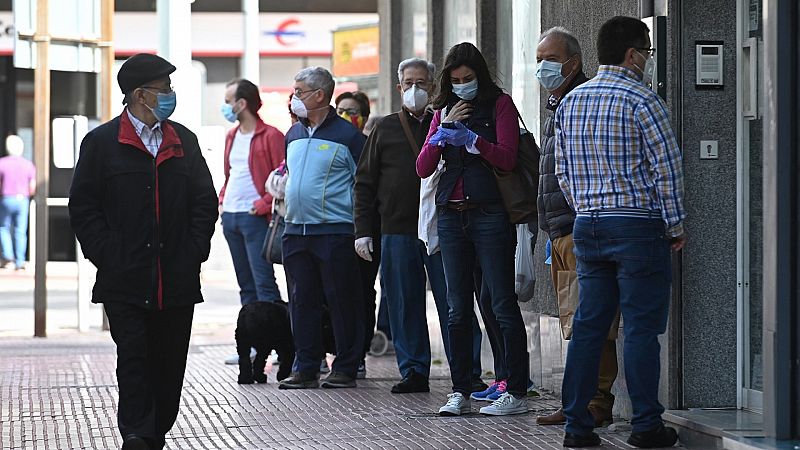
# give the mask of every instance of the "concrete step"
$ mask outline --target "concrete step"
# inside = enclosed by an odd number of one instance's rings
[[[664,421],[678,429],[680,440],[683,446],[689,449],[707,450],[716,449],[738,450],[787,448],[794,449],[795,447],[783,447],[769,446],[763,432],[763,418],[761,414],[748,411],[733,409],[690,409],[688,410],[670,410],[663,415]]]

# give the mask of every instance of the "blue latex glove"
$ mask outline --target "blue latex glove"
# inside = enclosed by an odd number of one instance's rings
[[[475,140],[477,139],[477,135],[460,122],[454,122],[453,124],[455,128],[443,128],[447,132],[445,140],[446,140],[448,144],[456,146],[464,146],[468,144],[474,145]]]
[[[548,239],[547,244],[546,242],[545,253],[546,258],[545,260],[545,264],[550,265],[552,264],[552,244],[550,240]]]
[[[444,147],[446,144],[446,138],[445,140],[446,135],[443,131],[450,131],[446,129],[439,126],[436,132],[430,137],[429,142],[431,145]]]

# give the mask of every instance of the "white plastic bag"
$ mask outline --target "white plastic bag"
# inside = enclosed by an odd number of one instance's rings
[[[535,236],[530,230],[528,224],[518,224],[516,229],[517,233],[517,245],[515,259],[515,291],[518,297],[518,302],[528,302],[534,297],[535,277],[533,253],[535,245]]]

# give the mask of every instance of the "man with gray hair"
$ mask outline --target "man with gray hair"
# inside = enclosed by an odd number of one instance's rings
[[[540,177],[538,193],[538,202],[539,227],[548,234],[552,244],[551,275],[561,318],[563,339],[571,339],[571,320],[577,308],[577,295],[570,295],[570,284],[575,282],[577,276],[572,234],[575,215],[561,190],[555,174],[555,134],[553,114],[564,97],[576,87],[587,81],[587,77],[583,74],[581,48],[576,38],[563,27],[554,27],[542,33],[537,50],[537,63],[536,78],[550,94],[546,108],[550,111],[544,126],[541,141]],[[589,407],[597,427],[611,422],[614,399],[611,389],[617,375],[616,329],[613,329],[604,344],[597,392]],[[567,420],[560,409],[549,415],[536,417],[539,425],[563,424]]]
[[[340,388],[355,387],[357,370],[363,352],[364,330],[364,308],[360,290],[352,287],[361,285],[356,255],[354,251],[353,192],[354,176],[365,138],[352,124],[339,116],[330,104],[334,89],[334,79],[325,68],[312,67],[301,70],[295,77],[294,92],[291,102],[291,110],[299,119],[286,134],[286,167],[289,175],[285,190],[286,226],[283,238],[283,262],[290,284],[290,314],[296,354],[292,375],[281,382],[280,389],[316,388],[319,384],[320,357],[323,353],[321,330],[323,307],[323,292],[328,305],[336,346],[336,356],[330,374],[322,383],[322,388]]]
[[[16,135],[9,135],[6,139],[6,148],[8,156],[0,158],[0,247],[2,254],[0,261],[0,267],[4,267],[13,260],[16,270],[24,269],[25,256],[27,248],[27,234],[30,197],[34,194],[36,185],[34,165],[22,156],[24,145],[22,139]]]

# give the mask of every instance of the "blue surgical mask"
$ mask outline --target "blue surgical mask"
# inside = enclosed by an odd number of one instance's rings
[[[553,61],[543,60],[538,65],[536,71],[536,77],[542,86],[547,90],[552,92],[562,86],[566,79],[562,74],[563,63]]]
[[[233,106],[225,102],[221,107],[221,111],[223,115],[226,120],[232,123],[236,121],[239,115],[233,110]]]
[[[469,82],[461,84],[453,84],[452,89],[454,94],[463,100],[469,101],[474,99],[477,95],[478,91],[478,81],[479,80],[475,79]]]
[[[147,91],[156,94],[157,98],[157,104],[155,108],[151,108],[145,104],[146,107],[152,112],[156,119],[160,122],[167,119],[168,117],[172,115],[176,107],[176,95],[174,91],[167,93],[155,93],[147,89],[142,88]]]

